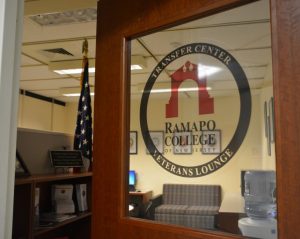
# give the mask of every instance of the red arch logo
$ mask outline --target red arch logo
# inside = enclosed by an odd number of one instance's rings
[[[198,109],[199,115],[206,114],[210,114],[214,113],[214,98],[210,97],[207,90],[207,79],[206,74],[199,74],[199,69],[197,65],[187,61],[186,63],[171,75],[171,96],[167,105],[166,103],[166,118],[178,117],[178,94],[179,88],[182,82],[189,79],[193,80],[197,83],[198,89]]]

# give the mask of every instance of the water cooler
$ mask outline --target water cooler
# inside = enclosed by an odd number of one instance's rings
[[[246,171],[244,178],[245,184],[244,199],[245,197],[245,210],[248,217],[240,219],[238,223],[239,228],[244,236],[255,238],[266,239],[277,239],[277,223],[276,216],[277,212],[276,205],[276,179],[274,171],[252,170],[250,171]]]

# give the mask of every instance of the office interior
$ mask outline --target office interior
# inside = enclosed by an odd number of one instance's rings
[[[244,209],[244,200],[242,188],[244,172],[248,170],[267,171],[276,171],[274,115],[274,105],[273,91],[270,18],[269,2],[263,0],[197,20],[172,28],[131,40],[131,63],[137,61],[143,65],[143,69],[131,71],[130,131],[135,137],[133,152],[129,152],[129,170],[135,173],[134,189],[129,189],[129,205],[128,216],[145,220],[155,220],[155,208],[150,208],[152,199],[163,194],[164,184],[192,185],[220,185],[220,202],[218,214],[227,213],[236,215],[230,227],[219,228],[217,218],[213,228],[203,228],[191,225],[182,225],[175,220],[161,223],[190,227],[196,230],[208,230],[242,235],[237,221],[246,216]],[[245,72],[250,86],[252,106],[249,127],[241,145],[233,157],[222,167],[207,175],[196,177],[180,176],[158,164],[147,148],[140,125],[140,112],[142,92],[152,71],[163,57],[175,49],[195,42],[204,42],[216,45],[231,53],[237,60]],[[64,93],[78,93],[80,88],[80,73],[70,73],[62,75],[54,72],[54,68],[73,64],[80,67],[82,59],[81,47],[84,38],[88,39],[90,65],[95,66],[96,44],[96,1],[88,1],[83,7],[88,10],[79,12],[85,16],[79,17],[72,22],[47,22],[41,17],[41,13],[50,13],[37,1],[25,1],[18,115],[17,146],[31,174],[54,173],[47,154],[49,148],[72,149],[78,103],[78,96],[68,97]],[[154,85],[155,90],[170,86],[168,80],[175,71],[190,61],[196,64],[203,62],[206,71],[213,71],[207,77],[206,88],[210,97],[214,99],[214,113],[199,116],[197,105],[198,92],[194,90],[179,93],[178,111],[180,116],[175,120],[165,118],[165,107],[170,97],[170,92],[162,92],[150,94],[148,109],[149,131],[158,132],[163,140],[163,155],[177,164],[192,167],[210,161],[222,152],[233,136],[238,123],[240,106],[238,88],[230,71],[220,62],[212,60],[210,56],[184,56],[164,70]],[[172,125],[190,122],[200,126],[199,118],[204,125],[202,130],[194,129],[200,137],[201,130],[218,131],[218,148],[211,147],[214,153],[202,151],[205,145],[200,144],[180,149],[170,143],[166,145],[167,136],[170,140],[183,129],[167,130],[167,122]],[[97,85],[94,72],[90,72],[89,77],[91,88]],[[195,83],[187,80],[180,86],[184,88],[195,88]],[[61,8],[63,12],[78,11],[75,3],[72,10],[62,4]],[[142,201],[133,201],[142,194]],[[208,127],[209,122],[213,122],[216,126]],[[51,4],[46,7],[51,10]],[[57,7],[51,11],[57,12]],[[36,147],[40,142],[42,146]],[[92,107],[94,103],[92,95]]]
[[[131,73],[130,130],[133,147],[130,156],[130,169],[136,173],[136,189],[140,192],[150,193],[155,197],[162,195],[162,201],[169,201],[164,202],[144,208],[133,201],[135,208],[130,211],[133,216],[137,215],[164,223],[180,225],[197,229],[224,230],[231,233],[241,234],[238,224],[239,220],[246,217],[243,181],[245,171],[276,172],[275,157],[273,113],[273,93],[270,20],[268,0],[254,3],[170,28],[132,40],[131,61],[135,62],[137,55],[146,55],[147,68],[154,69],[151,73],[142,69],[139,74]],[[251,116],[246,135],[235,155],[222,167],[208,163],[219,157],[230,142],[236,132],[242,106],[241,98],[242,92],[238,93],[238,84],[234,79],[234,73],[227,68],[225,59],[216,59],[207,53],[208,46],[202,44],[208,42],[215,46],[219,46],[231,53],[244,70],[249,83],[251,94]],[[210,225],[202,219],[189,219],[189,209],[182,209],[186,203],[180,197],[188,197],[192,200],[199,200],[194,194],[201,193],[201,189],[194,188],[192,194],[186,186],[190,184],[211,186],[219,185],[221,189],[218,212],[214,215],[217,219]],[[213,109],[204,112],[197,86],[197,82],[191,73],[185,78],[185,72],[194,72],[197,66],[197,77],[205,81],[204,90],[213,101]],[[142,105],[147,105],[147,124],[150,135],[161,156],[150,153],[146,145],[147,139],[143,131],[142,112]],[[190,43],[198,43],[200,48],[208,54],[187,54],[192,47]],[[174,97],[176,97],[177,112],[172,116],[168,109]],[[176,96],[170,79],[175,82],[183,79]],[[203,135],[208,132],[213,132],[214,141],[211,145]],[[146,86],[155,75],[155,82],[150,89]],[[147,103],[143,99],[147,90],[151,91]],[[192,167],[207,164],[194,173]],[[232,227],[223,226],[223,219]],[[176,205],[173,212],[170,208],[172,203]],[[253,237],[266,238],[266,236],[252,235]],[[235,220],[229,219],[228,215],[235,216]],[[177,53],[184,55],[177,59]],[[207,205],[199,202],[195,205]],[[211,195],[211,200],[218,195]],[[175,60],[169,63],[172,56]],[[275,220],[273,230],[277,226]],[[269,238],[277,238],[276,234]],[[163,68],[164,63],[169,65]],[[209,213],[203,214],[208,217]]]

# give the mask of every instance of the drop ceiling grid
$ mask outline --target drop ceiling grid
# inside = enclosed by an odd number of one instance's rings
[[[186,24],[148,36],[140,38],[145,44],[150,53],[137,41],[132,41],[132,55],[140,55],[145,56],[147,63],[147,68],[142,71],[132,72],[131,83],[134,85],[138,85],[146,81],[149,75],[156,65],[157,61],[151,57],[151,53],[159,60],[171,51],[174,50],[174,46],[183,45],[191,42],[204,41],[216,44],[230,51],[241,62],[250,81],[255,80],[255,84],[266,75],[266,69],[270,67],[271,57],[268,0],[263,0],[235,9],[211,16]],[[59,87],[72,87],[79,84],[80,75],[75,75],[71,78],[59,75],[49,70],[47,65],[42,66],[41,63],[47,64],[51,61],[58,61],[72,59],[82,59],[81,47],[84,37],[87,37],[89,42],[89,57],[94,59],[96,50],[96,21],[92,22],[60,25],[56,26],[43,27],[35,23],[26,16],[24,18],[24,30],[23,51],[21,73],[21,85],[27,89],[46,96],[58,98],[68,102],[71,98],[61,97],[59,93]],[[75,55],[73,57],[63,55],[43,53],[43,49],[62,48]],[[171,67],[167,69],[171,74],[184,63],[179,61]],[[214,79],[226,81],[225,77],[220,74],[216,74]],[[161,81],[166,81],[169,77],[164,71]],[[90,74],[90,85],[94,85],[94,74]],[[188,28],[199,28],[194,31]],[[255,32],[255,34],[245,34],[251,32]],[[246,50],[243,48],[251,48],[251,50]],[[254,51],[253,48],[261,48]],[[251,65],[253,68],[246,68]]]

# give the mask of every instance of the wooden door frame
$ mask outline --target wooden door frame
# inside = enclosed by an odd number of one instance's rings
[[[219,0],[215,1],[201,0],[150,0],[101,0],[98,4],[98,11],[96,65],[95,100],[93,184],[93,203],[92,234],[94,239],[104,238],[109,239],[149,239],[226,238],[240,238],[239,236],[209,232],[199,232],[194,230],[173,225],[167,226],[158,223],[136,219],[126,217],[127,193],[127,173],[129,168],[128,157],[129,107],[130,92],[129,79],[129,56],[130,50],[128,40],[188,21],[220,12],[252,1],[236,0]],[[293,239],[299,237],[300,229],[298,225],[299,210],[298,199],[300,195],[300,175],[297,170],[300,165],[300,108],[295,107],[300,100],[299,88],[300,64],[299,56],[300,48],[300,8],[298,0],[271,0],[271,10],[273,73],[275,109],[277,180],[278,223],[279,239]]]

